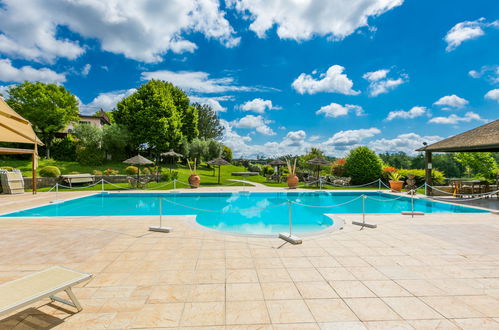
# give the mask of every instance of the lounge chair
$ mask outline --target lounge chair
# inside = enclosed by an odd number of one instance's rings
[[[46,298],[74,307],[79,311],[83,309],[71,289],[74,286],[91,278],[92,274],[85,273],[60,266],[55,266],[0,285],[0,316],[11,312],[31,304],[39,300]],[[62,291],[66,292],[71,301],[56,296],[54,295]]]

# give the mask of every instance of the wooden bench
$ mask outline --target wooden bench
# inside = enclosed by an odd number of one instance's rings
[[[69,175],[61,175],[61,177],[63,181],[68,183],[71,188],[73,183],[94,183],[95,177],[94,175],[88,174],[73,174]]]
[[[92,274],[85,273],[60,266],[55,266],[36,273],[33,273],[23,277],[0,285],[0,316],[4,315],[33,303],[44,298],[49,298],[53,301],[57,301],[73,307],[80,311],[83,309],[71,289],[74,286],[91,278]],[[56,296],[54,295],[62,291],[66,292],[71,301]]]

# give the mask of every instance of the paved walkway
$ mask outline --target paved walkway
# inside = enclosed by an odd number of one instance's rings
[[[434,214],[414,218],[398,215],[368,215],[367,220],[378,224],[378,228],[360,230],[350,222],[360,217],[353,215],[343,216],[348,223],[342,231],[306,238],[301,246],[283,245],[279,239],[242,237],[208,231],[189,225],[179,216],[164,217],[165,222],[175,228],[171,234],[147,232],[148,225],[157,224],[157,217],[91,217],[0,219],[0,283],[54,265],[62,265],[93,273],[95,278],[74,290],[85,309],[76,315],[61,305],[45,300],[3,318],[0,322],[0,329],[52,328],[71,329],[179,328],[184,329],[467,329],[499,329],[499,216],[492,214]],[[11,202],[3,211],[43,203],[53,197],[39,193],[33,200],[32,195],[15,196],[13,200],[24,200],[23,205]],[[75,193],[61,193],[62,198],[72,197]]]

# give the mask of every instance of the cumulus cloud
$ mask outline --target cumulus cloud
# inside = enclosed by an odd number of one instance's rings
[[[338,93],[348,95],[356,95],[361,92],[352,89],[353,83],[344,72],[345,68],[339,65],[333,65],[324,73],[320,74],[318,78],[315,78],[311,75],[302,73],[296,78],[292,84],[292,86],[299,94],[315,94],[319,92],[323,92]],[[316,74],[314,71],[312,74]]]
[[[471,77],[477,79],[482,77],[488,81],[493,84],[495,84],[499,83],[499,65],[488,65],[480,67],[480,70],[470,70],[468,73]]]
[[[336,103],[332,103],[330,104],[322,107],[318,110],[315,113],[319,115],[324,113],[325,117],[331,117],[335,118],[340,116],[344,116],[351,112],[354,112],[356,116],[361,116],[365,114],[362,107],[357,105],[346,104],[345,106]]]
[[[483,17],[474,21],[466,21],[458,23],[449,30],[444,38],[447,44],[446,51],[449,52],[454,50],[461,45],[464,41],[475,39],[485,34],[484,29],[491,27],[499,27],[499,21],[487,22]]]
[[[446,96],[444,96],[435,102],[434,103],[435,105],[444,106],[443,110],[450,110],[450,108],[448,107],[455,108],[462,108],[466,106],[466,105],[470,103],[465,99],[458,96],[454,94]]]
[[[458,116],[454,114],[452,114],[447,117],[443,117],[445,116],[431,118],[428,123],[443,124],[457,124],[461,122],[465,122],[478,121],[484,122],[488,121],[482,118],[481,118],[479,114],[472,112],[468,112],[463,116]]]
[[[98,40],[103,50],[144,62],[159,62],[168,50],[177,53],[194,51],[198,46],[182,37],[192,32],[202,33],[206,38],[218,40],[227,47],[237,46],[240,39],[234,36],[234,31],[225,17],[225,13],[221,11],[219,1],[215,0],[128,1],[101,1],[97,0],[75,1],[46,0],[42,1],[32,0],[3,0],[0,10],[0,52],[12,56],[32,60],[53,62],[55,58],[63,57],[73,60],[85,52],[85,46],[59,35],[59,28],[64,27],[83,37]]]
[[[229,6],[244,14],[244,18],[252,21],[249,28],[261,38],[265,37],[267,31],[277,25],[277,34],[281,39],[308,40],[315,36],[326,36],[334,40],[340,40],[355,32],[358,28],[367,26],[369,17],[376,17],[402,4],[404,0],[362,0],[354,1],[344,0],[292,1],[270,0],[263,1],[245,0],[226,0]]]
[[[224,112],[228,109],[219,103],[222,101],[226,101],[234,99],[230,96],[205,97],[197,96],[189,96],[191,103],[196,103],[203,104],[211,106],[212,109],[217,112]]]
[[[8,98],[9,96],[8,90],[12,87],[16,86],[14,85],[0,85],[0,94],[3,95],[4,98]]]
[[[494,89],[487,92],[484,97],[487,99],[493,100],[499,102],[499,89]]]
[[[388,121],[390,121],[397,118],[406,119],[411,119],[419,117],[425,115],[427,109],[424,107],[418,106],[416,106],[407,111],[400,110],[396,111],[390,111],[386,119]]]
[[[406,82],[408,78],[408,74],[403,74],[396,78],[388,78],[387,76],[391,70],[384,69],[373,71],[374,72],[368,72],[363,75],[363,78],[369,81],[369,95],[373,97],[383,94],[395,89],[400,85]]]
[[[91,69],[91,64],[89,64],[87,63],[83,68],[81,72],[81,73],[83,76],[87,76],[89,73]]]
[[[377,128],[373,127],[372,128],[366,129],[349,130],[341,131],[336,133],[330,138],[324,142],[325,145],[338,146],[349,146],[359,144],[363,140],[374,136],[382,132]]]
[[[208,73],[197,71],[177,71],[177,72],[166,70],[158,70],[160,71],[142,72],[141,77],[142,80],[150,80],[155,79],[167,81],[184,90],[189,92],[208,93],[220,93],[232,91],[254,91],[259,90],[256,88],[237,85],[233,77],[214,78],[210,78]]]
[[[88,104],[84,104],[80,101],[80,113],[85,114],[91,114],[101,109],[105,111],[110,111],[115,108],[117,103],[127,96],[132,94],[137,90],[133,88],[126,90],[120,90],[102,93],[101,93],[96,97]]]
[[[271,100],[265,100],[261,98],[256,98],[254,99],[246,102],[240,106],[240,109],[244,111],[251,111],[262,114],[267,110],[277,109],[281,108],[273,105]]]
[[[251,129],[255,129],[255,131],[262,134],[271,136],[277,134],[267,125],[273,122],[265,119],[261,116],[248,115],[237,120],[231,122],[232,125],[237,128]]]
[[[404,134],[399,134],[396,138],[390,139],[384,138],[371,141],[367,145],[373,150],[378,153],[383,153],[387,152],[391,153],[398,152],[404,152],[410,155],[416,155],[417,153],[415,150],[422,147],[424,142],[431,144],[439,141],[443,139],[443,137],[437,136],[422,136],[418,134],[414,133],[408,133]]]
[[[36,81],[47,83],[62,83],[66,81],[65,73],[58,73],[50,69],[46,68],[36,69],[30,66],[24,66],[20,68],[13,67],[11,60],[7,59],[0,59],[0,81],[11,82]]]

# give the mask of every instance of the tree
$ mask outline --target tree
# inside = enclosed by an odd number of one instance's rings
[[[408,156],[407,154],[403,152],[391,153],[385,152],[387,153],[379,154],[379,155],[383,162],[390,166],[394,167],[398,169],[407,169],[411,168],[411,165],[412,157]]]
[[[217,114],[210,105],[204,104],[194,103],[192,106],[197,109],[198,115],[198,130],[200,138],[209,139],[217,139],[221,137],[223,133],[224,129],[220,123],[220,120]]]
[[[345,174],[350,177],[354,185],[363,184],[375,181],[380,178],[382,170],[382,162],[378,155],[367,147],[365,146],[361,146],[351,150],[346,159],[345,166]]]
[[[9,98],[7,102],[13,109],[32,123],[35,131],[46,146],[47,154],[47,158],[50,158],[50,147],[54,138],[56,133],[62,130],[72,121],[78,120],[78,103],[77,98],[73,95],[64,87],[53,84],[47,84],[39,82],[34,83],[26,81],[16,86],[8,88]]]
[[[102,144],[105,152],[110,155],[113,160],[122,160],[125,154],[125,150],[129,142],[129,137],[128,132],[126,128],[120,125],[114,124],[104,126],[103,131]]]
[[[188,157],[193,160],[193,159],[197,159],[198,163],[198,164],[204,159],[208,152],[208,146],[207,141],[202,139],[196,138],[189,144],[188,153]]]
[[[224,145],[223,144],[222,158],[228,162],[231,162],[233,157],[232,150],[228,147]]]
[[[75,126],[73,132],[74,135],[77,139],[77,148],[76,153],[77,159],[81,164],[90,165],[97,165],[102,164],[104,158],[104,154],[102,150],[102,146],[103,132],[100,128],[91,124],[80,124]]]
[[[459,152],[454,154],[454,158],[463,165],[468,176],[481,176],[488,179],[492,179],[495,178],[497,168],[497,164],[494,158],[491,153],[487,152],[481,152],[471,153]]]
[[[220,157],[223,151],[223,145],[217,141],[213,139],[208,139],[210,140],[206,140],[207,148],[207,152],[205,156],[205,159],[210,160]]]
[[[113,116],[117,123],[126,127],[130,134],[130,141],[133,141],[135,149],[144,144],[154,153],[158,156],[160,152],[164,152],[178,147],[183,136],[182,130],[183,126],[182,115],[175,104],[176,101],[180,106],[185,103],[179,95],[176,88],[172,84],[157,80],[151,80],[143,85],[134,93],[119,102]],[[175,101],[173,95],[177,98]]]

